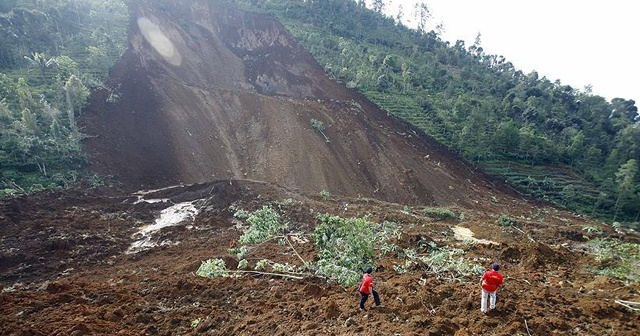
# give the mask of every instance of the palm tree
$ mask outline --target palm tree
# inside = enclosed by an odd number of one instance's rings
[[[46,74],[48,68],[52,66],[57,65],[57,61],[55,57],[47,58],[45,54],[37,52],[32,52],[30,56],[23,56],[29,63],[31,67],[36,68],[40,71],[43,77],[46,85],[48,83]]]

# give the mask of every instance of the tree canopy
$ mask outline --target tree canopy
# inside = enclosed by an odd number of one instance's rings
[[[82,137],[76,125],[76,119],[80,114],[89,94],[90,89],[100,85],[108,75],[108,71],[125,49],[128,14],[124,1],[70,0],[18,0],[14,1],[3,1],[0,7],[0,195],[51,188],[65,187],[77,179],[84,162],[79,142]]]

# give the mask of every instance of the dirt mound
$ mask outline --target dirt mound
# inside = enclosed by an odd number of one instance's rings
[[[298,193],[264,182],[223,180],[215,182],[122,194],[87,190],[39,194],[0,201],[0,286],[0,335],[181,335],[202,333],[212,335],[321,335],[527,335],[636,335],[640,324],[640,316],[617,304],[614,300],[640,301],[640,286],[592,274],[588,268],[596,262],[573,245],[556,246],[559,232],[567,232],[571,214],[535,208],[549,214],[538,219],[546,228],[538,232],[502,231],[491,214],[471,209],[454,208],[465,213],[463,224],[473,228],[480,237],[492,232],[497,244],[471,244],[456,240],[453,234],[454,222],[436,222],[421,214],[421,208],[386,202],[333,196],[328,200]],[[414,267],[399,273],[394,267],[403,261],[390,253],[377,263],[374,274],[383,305],[363,312],[358,309],[359,296],[354,288],[346,288],[319,278],[296,279],[262,274],[249,274],[239,277],[202,278],[193,274],[205,259],[223,258],[231,270],[239,264],[227,251],[241,233],[233,213],[237,209],[255,210],[266,204],[278,207],[294,231],[307,236],[317,224],[316,213],[329,213],[347,217],[367,216],[372,221],[394,220],[401,225],[402,236],[395,242],[402,248],[415,248],[418,253],[425,254],[422,243],[464,250],[467,258],[485,264],[495,260],[502,264],[506,282],[499,294],[497,309],[484,316],[480,311],[478,279],[451,281],[450,275],[433,273],[428,268]],[[246,257],[252,267],[262,257],[283,264],[315,259],[316,253],[312,242],[303,239],[292,242],[298,254],[292,253],[288,246],[271,241],[255,247]],[[129,250],[140,238],[139,232],[154,225],[166,210],[185,203],[193,204],[198,211],[195,215],[148,235],[148,246],[133,254]]]
[[[91,135],[83,143],[93,169],[104,174],[114,176],[129,188],[148,188],[224,179],[248,179],[269,182],[305,192],[318,193],[323,190],[339,195],[368,197],[410,204],[472,204],[495,193],[492,186],[470,166],[418,130],[392,117],[359,94],[329,79],[310,54],[302,48],[280,24],[271,18],[228,8],[219,1],[194,0],[184,1],[139,1],[132,1],[132,18],[128,50],[112,71],[107,88],[94,92],[81,120],[84,133]],[[311,125],[313,120],[322,122],[322,133]]]
[[[502,250],[500,254],[500,260],[516,263],[525,268],[534,269],[538,269],[562,265],[566,265],[569,261],[567,257],[566,248],[561,247],[554,249],[547,245],[538,243],[531,243],[531,244],[512,247],[514,246],[507,247]]]

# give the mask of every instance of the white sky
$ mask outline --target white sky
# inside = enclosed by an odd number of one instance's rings
[[[464,40],[467,47],[472,45],[478,33],[481,33],[481,45],[487,54],[502,55],[518,69],[528,74],[532,69],[553,82],[558,79],[564,84],[582,90],[587,83],[593,85],[593,94],[602,96],[609,100],[617,97],[636,100],[636,106],[640,105],[640,55],[636,52],[640,38],[640,2],[633,0],[609,0],[605,1],[583,0],[422,0],[432,13],[430,29],[441,22],[445,28],[442,38],[454,44],[456,40]],[[403,4],[404,18],[413,20],[413,15],[415,0],[387,0],[387,13],[396,18],[398,4]]]

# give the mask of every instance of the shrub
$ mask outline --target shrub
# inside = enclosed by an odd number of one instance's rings
[[[444,278],[448,273],[450,280],[459,281],[463,278],[468,278],[480,275],[484,272],[484,268],[480,265],[471,265],[464,259],[463,255],[464,251],[460,249],[439,248],[435,250],[427,257],[422,257],[421,261],[425,263],[431,271],[436,274],[437,277]]]
[[[0,189],[0,197],[11,196],[19,194],[20,192],[19,190],[8,188],[4,189]]]
[[[318,120],[312,119],[311,118],[310,123],[312,128],[318,131],[322,134],[325,139],[325,140],[328,144],[330,141],[326,136],[323,131],[325,130],[325,127],[323,122]]]
[[[345,218],[324,214],[319,217],[321,222],[316,228],[312,236],[318,252],[317,272],[320,274],[347,286],[354,285],[359,281],[361,272],[377,258],[377,251],[386,249],[388,239],[398,234],[398,226],[394,223],[386,222],[381,225],[369,221],[365,218]]]
[[[295,265],[291,265],[287,263],[281,264],[283,263],[274,263],[272,266],[273,271],[282,273],[287,272],[291,273],[296,272],[296,267]]]
[[[594,271],[595,273],[612,277],[631,282],[640,282],[640,244],[632,243],[624,243],[615,239],[594,239],[588,242],[588,252],[594,256],[599,265]]]
[[[328,191],[324,190],[323,189],[320,193],[321,198],[326,201],[330,199],[330,193]]]
[[[199,318],[198,318],[190,322],[191,329],[192,328],[196,329],[201,322],[201,319]]]
[[[590,239],[591,234],[595,235],[599,235],[603,233],[602,229],[599,228],[595,226],[584,226],[581,230],[587,232],[585,233],[587,234],[583,235],[586,239]]]
[[[251,226],[239,237],[239,242],[245,244],[249,243],[254,244],[258,244],[282,234],[283,235],[289,224],[281,222],[279,213],[275,210],[268,206],[263,206],[263,207],[249,214],[246,220]],[[248,215],[244,212],[236,212],[236,217],[240,217],[237,214],[244,215]]]
[[[437,221],[443,221],[448,219],[452,219],[457,220],[458,218],[453,211],[447,208],[442,208],[437,207],[433,208],[427,208],[423,210],[424,214],[429,217]]]
[[[500,215],[497,220],[497,223],[501,226],[507,227],[514,226],[517,222],[515,219],[504,214],[500,214]]]
[[[227,250],[227,252],[231,255],[232,255],[237,258],[236,259],[240,260],[244,259],[245,255],[247,254],[249,250],[248,247],[243,245],[243,246],[238,247],[234,247]]]
[[[239,261],[237,268],[241,270],[242,270],[246,269],[248,265],[248,261],[245,259],[243,259]]]
[[[204,277],[211,278],[221,276],[228,276],[228,272],[224,260],[220,259],[210,259],[203,262],[202,263],[196,272],[196,275]]]
[[[254,268],[254,270],[261,271],[259,270],[264,270],[269,261],[270,260],[264,259],[260,259],[256,264]]]

